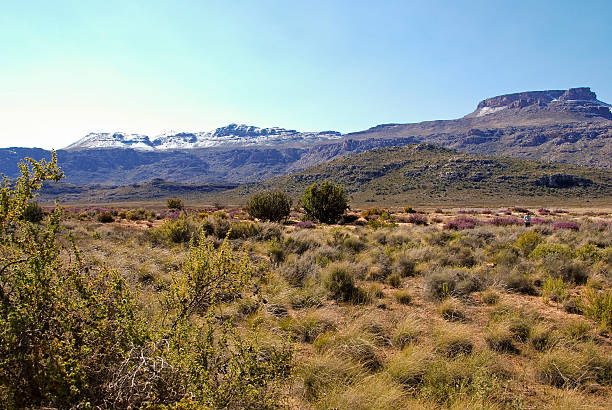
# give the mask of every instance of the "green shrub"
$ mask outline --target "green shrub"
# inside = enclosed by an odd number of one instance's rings
[[[567,245],[561,244],[539,243],[533,250],[529,255],[529,258],[540,259],[548,255],[561,256],[570,259],[573,255],[571,248]]]
[[[312,218],[324,223],[335,223],[348,208],[348,199],[343,186],[324,181],[321,185],[313,184],[304,191],[300,203],[303,208],[305,213],[308,218]]]
[[[323,281],[324,286],[328,291],[333,299],[343,302],[358,302],[363,296],[363,291],[356,286],[352,275],[347,264],[330,264],[327,269]]]
[[[521,252],[523,256],[527,256],[531,254],[536,247],[542,242],[542,236],[538,233],[534,231],[531,231],[524,233],[519,237],[515,243],[516,248]]]
[[[612,290],[598,290],[589,286],[583,293],[580,303],[580,307],[586,316],[596,321],[601,330],[612,330]]]
[[[556,279],[550,276],[549,276],[543,285],[542,290],[542,296],[544,301],[547,302],[550,300],[554,302],[563,302],[567,295],[567,285],[563,282],[563,278],[560,277]]]
[[[281,191],[275,191],[277,192],[263,193],[258,193],[252,196],[248,201],[246,207],[248,214],[253,218],[257,218],[266,221],[280,222],[288,217],[290,213],[291,204],[291,200],[287,194]]]
[[[165,220],[161,226],[156,231],[166,240],[173,243],[185,243],[190,241],[193,235],[197,234],[197,227],[191,220],[183,216],[174,220],[170,219]]]
[[[182,200],[178,198],[169,198],[167,201],[167,208],[169,209],[182,210],[184,209],[184,205]]]
[[[126,215],[126,219],[127,219],[131,221],[146,220],[147,218],[147,213],[145,209],[143,208],[139,208],[139,209],[127,211]]]
[[[43,219],[44,215],[44,211],[42,207],[38,203],[34,202],[28,202],[23,209],[22,215],[23,219],[29,222],[34,223],[38,223]]]

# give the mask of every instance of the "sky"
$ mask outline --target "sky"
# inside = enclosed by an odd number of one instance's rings
[[[458,118],[472,111],[480,99],[512,92],[590,86],[602,101],[612,102],[612,1],[546,1],[435,1],[281,1],[261,0],[187,1],[0,0],[0,147],[12,146],[62,148],[91,132],[131,132],[153,136],[168,131],[206,131],[235,122],[265,127],[277,126],[304,131],[358,131],[380,124]]]

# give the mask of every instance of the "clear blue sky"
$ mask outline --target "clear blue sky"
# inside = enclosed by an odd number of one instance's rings
[[[361,130],[380,123],[458,118],[473,110],[479,99],[510,92],[590,86],[603,101],[612,102],[612,1],[430,1],[224,1],[42,0],[15,1],[3,0],[0,15],[0,146],[62,147],[92,131],[127,131],[154,135],[168,130],[203,131],[234,122],[315,131],[331,129],[346,132]]]

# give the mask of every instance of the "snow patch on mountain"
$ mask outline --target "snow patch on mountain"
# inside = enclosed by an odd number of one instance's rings
[[[230,125],[206,132],[169,132],[158,135],[151,139],[146,135],[123,133],[119,132],[111,133],[91,133],[65,148],[69,150],[76,150],[102,148],[129,148],[141,150],[162,150],[241,146],[269,146],[308,143],[340,139],[342,134],[335,131],[309,132],[301,132],[277,127],[263,128],[241,124],[230,124]]]

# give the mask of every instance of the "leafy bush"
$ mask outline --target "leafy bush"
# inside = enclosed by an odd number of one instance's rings
[[[349,207],[347,195],[343,186],[338,184],[333,184],[328,181],[324,181],[320,186],[313,184],[305,190],[301,199],[301,204],[307,217],[317,220],[324,223],[335,223]]]
[[[542,241],[542,237],[539,233],[532,231],[524,233],[519,237],[515,243],[516,248],[520,250],[520,251],[524,256],[528,256]]]
[[[23,219],[29,222],[34,223],[38,223],[43,219],[44,215],[44,211],[42,207],[38,203],[34,202],[29,202],[23,209],[22,215]]]
[[[277,192],[262,193],[258,193],[252,196],[248,201],[246,207],[247,211],[252,218],[256,218],[267,221],[279,222],[287,218],[290,214],[291,200],[287,194],[281,191],[275,191]]]
[[[185,243],[190,241],[193,235],[198,233],[195,223],[189,219],[183,216],[175,220],[169,219],[164,220],[163,224],[157,229],[163,238],[170,242],[177,243]]]
[[[556,302],[562,302],[567,295],[567,286],[561,277],[555,279],[555,278],[549,276],[546,281],[543,285],[542,290],[542,296],[545,302],[547,302],[550,300]]]
[[[184,205],[182,200],[178,198],[169,198],[167,201],[167,208],[169,209],[173,209],[180,210],[184,209]]]

